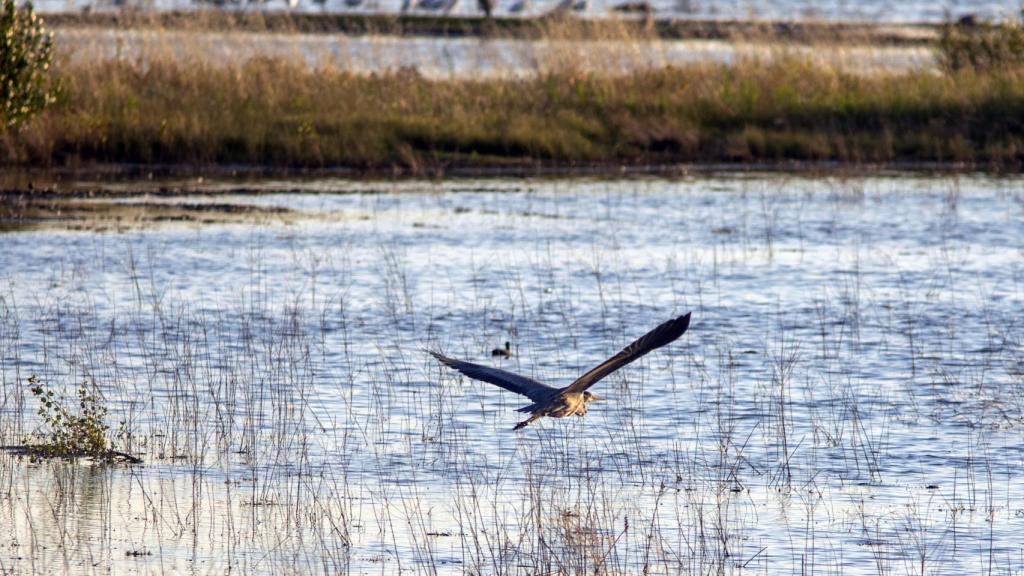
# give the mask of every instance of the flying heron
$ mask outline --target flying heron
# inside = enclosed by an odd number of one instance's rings
[[[691,312],[665,322],[630,344],[618,353],[584,374],[564,388],[556,388],[527,377],[500,369],[449,358],[437,352],[429,351],[437,360],[471,378],[492,384],[529,398],[533,403],[518,409],[518,412],[532,414],[527,420],[518,423],[512,430],[518,430],[545,416],[560,418],[573,415],[582,416],[586,414],[588,402],[604,399],[588,391],[590,387],[613,372],[652,351],[673,342],[685,332],[689,325]]]

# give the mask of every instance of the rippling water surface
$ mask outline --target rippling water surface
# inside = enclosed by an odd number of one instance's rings
[[[43,431],[25,381],[32,374],[69,396],[82,383],[104,395],[117,445],[143,455],[141,467],[0,459],[0,568],[17,572],[465,573],[1015,573],[1024,569],[1024,434],[1024,189],[1019,178],[901,176],[845,179],[747,175],[671,180],[505,180],[387,183],[259,182],[245,195],[187,197],[184,201],[290,207],[293,217],[256,224],[160,225],[121,233],[31,229],[0,235],[0,428],[6,445]],[[514,434],[521,398],[441,369],[422,350],[428,348],[564,384],[663,320],[693,310],[693,323],[684,338],[604,380],[595,390],[608,397],[584,418],[542,420]],[[492,360],[490,350],[508,340],[516,354],[511,360]]]

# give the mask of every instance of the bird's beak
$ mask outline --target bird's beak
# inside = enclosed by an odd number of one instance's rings
[[[603,401],[606,399],[603,397],[601,397],[591,392],[590,397],[590,401]]]

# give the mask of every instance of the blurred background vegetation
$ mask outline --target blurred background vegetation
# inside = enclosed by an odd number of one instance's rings
[[[634,23],[596,28],[564,19],[547,21],[531,35],[568,41],[564,53],[532,74],[431,78],[409,68],[367,73],[332,64],[314,65],[300,59],[262,56],[211,63],[209,55],[165,42],[158,29],[144,53],[132,58],[74,58],[60,53],[44,81],[52,47],[40,27],[20,35],[24,64],[4,76],[25,87],[21,112],[5,112],[8,124],[22,121],[52,102],[32,123],[0,136],[0,159],[8,165],[83,166],[98,163],[157,165],[256,165],[287,168],[341,168],[423,174],[459,167],[609,166],[715,162],[959,163],[1013,169],[1024,159],[1023,33],[1019,23],[988,24],[971,21],[945,25],[932,45],[936,65],[929,69],[864,74],[824,64],[785,46],[773,46],[770,57],[603,71],[583,59],[580,46],[603,46],[606,51],[639,52],[658,42],[657,30]],[[36,20],[25,12],[12,13],[7,0],[4,19],[28,31]]]

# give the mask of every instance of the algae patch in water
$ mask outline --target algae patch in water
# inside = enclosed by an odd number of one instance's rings
[[[0,193],[0,232],[36,229],[53,229],[84,230],[96,232],[111,231],[123,231],[173,223],[198,225],[211,224],[243,223],[256,224],[272,219],[285,219],[293,213],[291,209],[279,207],[266,207],[236,203],[188,202],[177,200],[127,202],[119,198],[88,198],[70,195],[37,195],[31,193]]]

